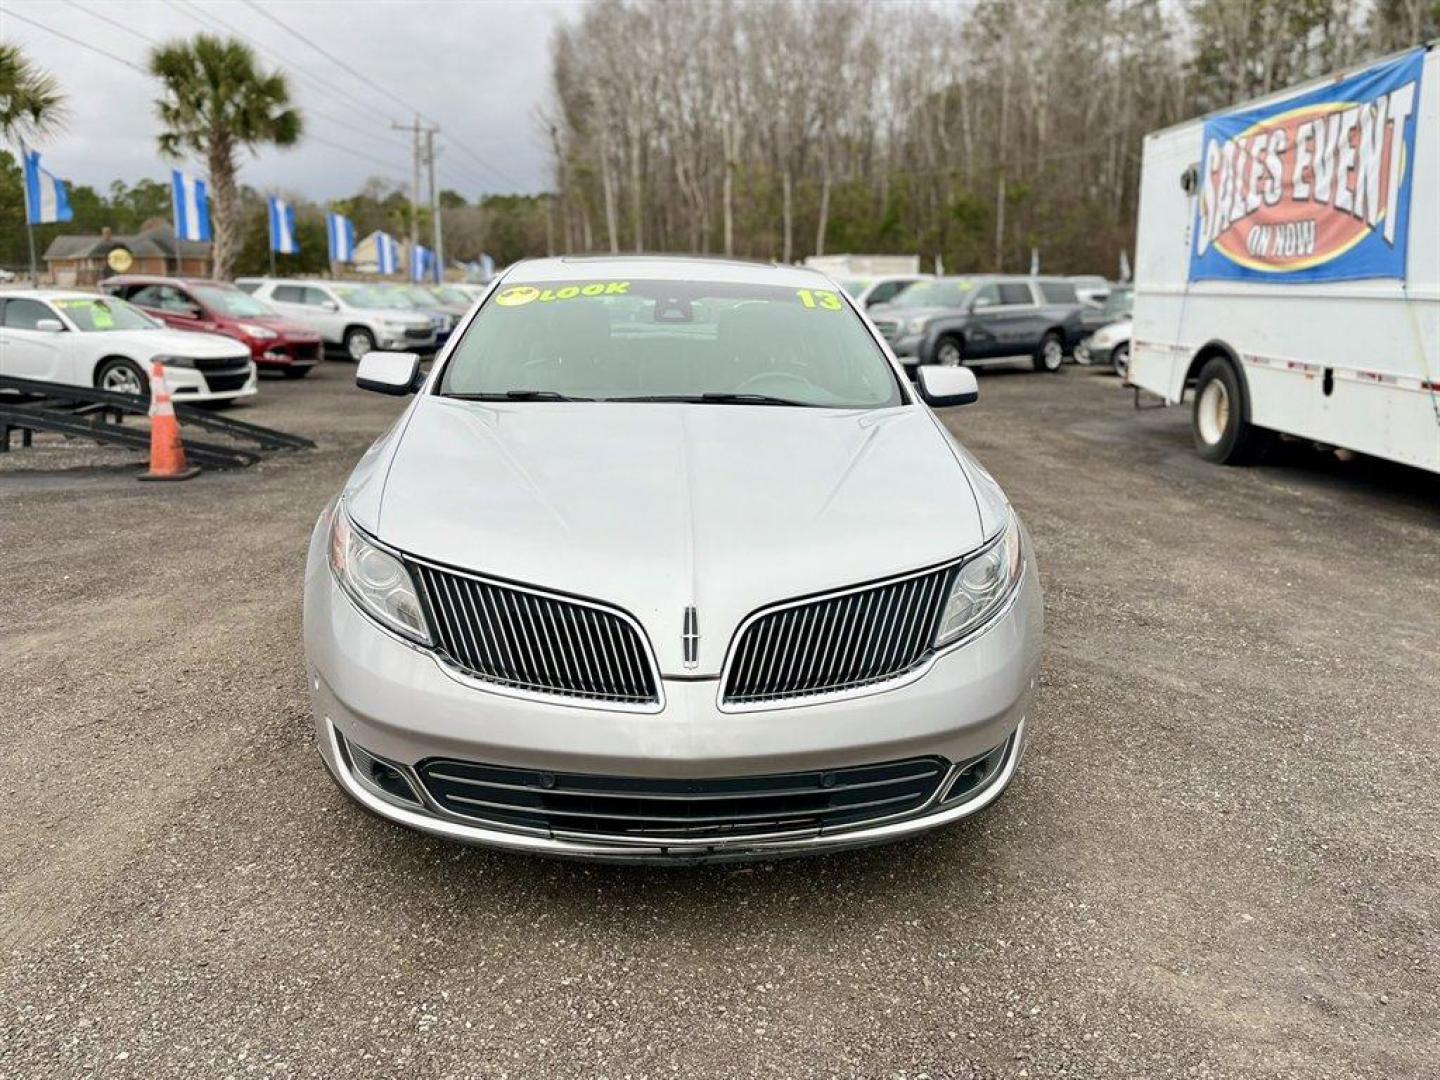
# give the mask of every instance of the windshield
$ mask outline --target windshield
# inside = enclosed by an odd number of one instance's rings
[[[852,309],[834,292],[750,284],[667,280],[635,281],[576,281],[572,283],[506,284],[482,308],[450,356],[440,383],[440,394],[459,397],[666,401],[706,403],[877,408],[904,403],[894,372]]]
[[[404,296],[416,306],[426,308],[435,308],[440,306],[440,300],[428,290],[419,286],[414,286],[402,290]]]
[[[910,286],[891,301],[894,306],[906,308],[940,307],[958,308],[963,306],[966,298],[974,288],[974,282],[969,279],[947,279],[941,280],[920,281]]]
[[[472,301],[472,297],[459,289],[450,287],[437,287],[432,291],[445,303],[455,305],[469,305]]]
[[[857,299],[873,279],[860,278],[852,279],[837,279],[837,284],[853,299]]]
[[[372,306],[392,309],[414,311],[418,305],[407,295],[407,291],[404,287],[392,285],[377,285],[371,289],[371,294],[375,297],[376,301]]]
[[[206,307],[229,316],[240,317],[261,317],[272,316],[277,313],[262,301],[238,289],[232,289],[206,285],[193,286],[193,291]]]
[[[377,290],[361,286],[338,287],[333,290],[336,295],[348,305],[359,308],[393,308],[398,306],[392,302],[388,302]]]
[[[1104,315],[1120,318],[1131,314],[1133,307],[1133,289],[1123,288],[1117,288],[1109,294],[1102,308]]]
[[[158,329],[161,325],[130,304],[113,297],[84,297],[53,300],[53,305],[64,313],[81,332],[97,332]]]

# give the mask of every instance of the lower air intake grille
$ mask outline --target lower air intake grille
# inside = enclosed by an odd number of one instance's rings
[[[647,650],[636,627],[616,612],[587,604],[506,586],[421,564],[413,564],[429,604],[440,648],[456,664],[479,679],[518,689],[623,704],[650,704],[658,701],[657,685]]]
[[[438,759],[425,760],[416,769],[430,796],[449,813],[498,825],[585,836],[622,836],[657,840],[719,838],[800,832],[816,833],[910,812],[928,803],[946,770],[946,762],[937,758],[922,758],[882,765],[726,779],[668,780],[541,772]]]
[[[724,694],[725,703],[741,704],[824,694],[888,680],[911,670],[928,656],[954,568],[949,566],[881,584],[786,606],[753,619],[742,631],[728,666]]]

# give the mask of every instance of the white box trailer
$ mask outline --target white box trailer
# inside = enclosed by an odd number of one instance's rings
[[[1440,50],[1435,43],[1146,136],[1139,209],[1133,349],[1127,381],[1178,405],[1190,389],[1195,446],[1206,459],[1232,464],[1250,460],[1276,431],[1440,472]]]

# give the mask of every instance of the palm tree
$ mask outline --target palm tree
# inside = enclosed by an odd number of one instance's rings
[[[54,77],[28,60],[15,44],[0,43],[0,134],[9,142],[46,135],[62,127],[66,119],[65,97]]]
[[[157,114],[165,130],[158,137],[159,150],[167,157],[180,158],[186,151],[206,160],[212,206],[213,276],[228,279],[239,248],[237,173],[237,156],[242,147],[255,152],[262,143],[288,147],[298,141],[302,127],[301,113],[290,106],[289,87],[282,73],[263,74],[252,50],[240,42],[199,33],[190,41],[172,41],[151,51],[149,69],[163,84],[164,94],[156,103]]]

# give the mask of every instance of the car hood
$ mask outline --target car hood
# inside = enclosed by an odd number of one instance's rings
[[[363,308],[354,307],[345,309],[362,316],[382,321],[387,321],[417,327],[429,328],[434,325],[432,319],[426,314],[411,310],[405,310],[389,308]]]
[[[121,341],[144,354],[143,359],[170,354],[191,358],[214,359],[229,357],[249,359],[250,353],[247,347],[233,338],[219,334],[186,330],[157,329],[147,330],[103,331],[105,341],[119,345]]]
[[[311,327],[279,315],[267,315],[250,317],[236,317],[231,320],[233,326],[242,323],[250,323],[262,326],[282,334],[287,337],[304,338],[314,338],[318,336],[316,332]]]
[[[664,673],[717,674],[733,630],[746,615],[763,605],[935,564],[980,546],[985,532],[974,492],[957,452],[930,412],[918,405],[873,411],[671,404],[474,403],[424,395],[371,460],[356,469],[345,502],[359,524],[402,552],[487,574],[608,602],[629,611],[645,625]],[[699,668],[683,672],[680,647],[684,609],[697,607],[701,638]]]

